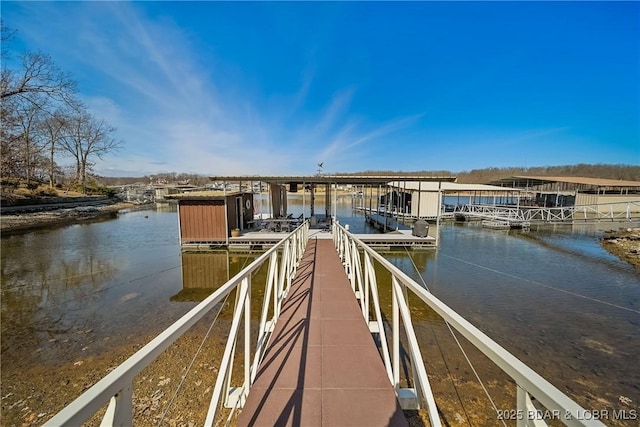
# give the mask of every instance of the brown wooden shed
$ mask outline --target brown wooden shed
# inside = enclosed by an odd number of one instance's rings
[[[253,219],[253,194],[244,192],[230,192],[212,191],[210,192],[201,192],[177,195],[170,197],[178,200],[179,233],[181,245],[188,244],[226,244],[233,228],[243,230],[249,227],[250,223]]]

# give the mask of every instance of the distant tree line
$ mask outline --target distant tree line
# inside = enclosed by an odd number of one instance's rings
[[[526,168],[520,167],[494,167],[458,172],[454,172],[446,170],[427,171],[423,170],[410,172],[402,171],[368,171],[352,173],[342,173],[346,175],[396,175],[401,176],[416,175],[435,176],[439,177],[456,176],[459,183],[486,183],[506,177],[526,175],[547,176],[571,176],[636,181],[640,181],[640,166],[630,165],[590,164],[577,164],[575,165],[530,167]]]
[[[527,168],[508,167],[500,168],[495,167],[459,172],[453,172],[446,170],[424,171],[377,171],[345,172],[337,173],[336,175],[368,176],[373,175],[381,176],[388,175],[398,176],[421,175],[435,177],[457,177],[457,183],[486,183],[506,177],[518,175],[563,176],[573,176],[636,181],[640,181],[640,166],[624,165],[590,164],[578,164],[576,165],[531,167]],[[137,177],[100,177],[100,182],[106,185],[129,185],[137,183],[152,184],[163,184],[188,183],[197,186],[203,186],[210,182],[207,175],[169,172]]]
[[[197,186],[203,186],[211,182],[207,176],[199,174],[180,173],[172,172],[166,172],[136,177],[98,177],[102,184],[113,186],[139,184],[187,184]]]
[[[81,184],[84,192],[86,188],[87,174],[91,172],[95,159],[120,148],[123,143],[113,138],[115,128],[102,119],[93,116],[77,97],[76,83],[69,74],[59,69],[49,55],[41,52],[14,52],[9,49],[15,32],[1,23],[2,45],[1,58],[2,62],[0,86],[1,91],[0,108],[0,174],[6,184],[8,177],[26,180],[27,184],[32,181],[48,181],[52,188],[56,182],[56,178],[64,175],[59,163],[63,158],[71,159],[74,166],[71,173],[75,182]]]
[[[485,183],[502,178],[519,175],[552,176],[564,176],[597,178],[636,181],[640,181],[640,166],[628,165],[592,164],[577,164],[575,165],[553,166],[527,167],[529,168],[512,167],[494,168],[476,169],[469,171],[461,172],[457,174],[458,182],[465,183]]]

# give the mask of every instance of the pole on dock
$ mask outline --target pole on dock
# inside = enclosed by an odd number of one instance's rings
[[[406,179],[403,183],[402,203],[403,223],[403,225],[406,225],[406,217],[407,213],[406,206],[406,195],[407,197],[406,188],[406,181],[407,183]]]
[[[420,219],[420,215],[421,197],[421,181],[418,181],[418,202],[417,215],[417,219]]]
[[[333,202],[333,216],[334,218],[337,217],[337,210],[338,190],[338,186],[337,182],[332,184],[334,193]]]
[[[325,187],[325,221],[326,219],[327,221],[330,216],[331,212],[331,184],[326,182]]]
[[[441,181],[439,181],[438,184],[438,209],[436,219],[436,227],[435,246],[438,247],[439,241],[439,236],[440,218],[442,210],[442,198],[441,185]]]
[[[313,184],[310,184],[310,200],[311,198],[310,205],[310,218],[313,218],[315,215],[315,184],[311,183]]]

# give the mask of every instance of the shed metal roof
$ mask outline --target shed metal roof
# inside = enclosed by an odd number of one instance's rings
[[[528,186],[542,185],[555,182],[562,183],[569,183],[573,184],[597,187],[609,187],[626,188],[635,187],[640,188],[640,181],[617,180],[611,179],[583,177],[567,176],[523,176],[516,176],[508,177],[490,182],[495,185],[508,185],[516,187],[524,188]]]
[[[168,195],[164,196],[165,199],[188,200],[221,200],[227,197],[239,195],[248,193],[243,191],[217,191],[201,191],[184,193]]]
[[[450,182],[432,182],[428,181],[424,182],[404,182],[394,181],[388,183],[389,186],[401,189],[406,189],[414,191],[435,192],[439,191],[448,192],[465,192],[476,191],[499,192],[520,192],[522,189],[507,187],[482,184],[466,184]]]

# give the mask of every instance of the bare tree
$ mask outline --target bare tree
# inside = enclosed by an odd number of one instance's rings
[[[75,83],[68,74],[61,71],[54,63],[50,56],[39,52],[26,52],[21,55],[21,67],[17,71],[3,66],[0,82],[1,99],[18,96],[41,108],[45,107],[37,103],[39,99],[33,95],[43,95],[54,100],[67,103],[75,91]]]
[[[17,145],[21,158],[23,174],[28,184],[35,174],[36,167],[41,163],[44,146],[41,131],[41,110],[33,104],[23,103],[17,111],[18,120],[16,124],[17,136],[14,141]],[[35,96],[32,98],[36,99],[39,97]]]
[[[4,21],[0,20],[0,56],[3,62],[7,60],[11,57],[10,52],[8,48],[10,41],[14,38],[16,31],[4,25]]]
[[[17,176],[19,169],[19,157],[18,140],[20,136],[20,132],[18,126],[19,120],[17,112],[18,108],[18,103],[13,100],[2,100],[0,103],[0,172],[2,177]]]
[[[111,137],[116,129],[105,121],[97,119],[84,110],[82,110],[69,117],[67,123],[67,131],[65,136],[61,141],[61,148],[70,154],[76,160],[76,180],[82,184],[83,192],[86,192],[86,175],[92,163],[90,161],[94,156],[102,159],[105,154],[118,150],[122,145],[122,141],[118,141]]]
[[[30,180],[34,173],[36,164],[42,165],[44,147],[50,144],[49,172],[53,169],[53,155],[56,140],[60,135],[51,135],[52,128],[46,129],[54,124],[49,119],[56,117],[62,105],[76,107],[80,104],[74,99],[75,83],[67,73],[62,72],[47,54],[27,52],[17,55],[18,62],[12,61],[13,57],[8,47],[15,33],[1,22],[1,50],[2,66],[0,78],[0,170],[3,176],[22,176]]]
[[[64,111],[60,110],[56,112],[42,123],[42,129],[46,136],[49,155],[48,171],[49,173],[49,184],[51,188],[54,186],[54,179],[57,168],[55,157],[56,152],[60,150],[59,144],[65,139],[68,128],[68,119],[67,115]]]

